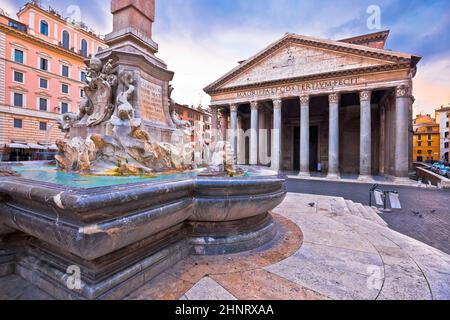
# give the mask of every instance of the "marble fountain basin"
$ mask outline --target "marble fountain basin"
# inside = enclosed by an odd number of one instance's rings
[[[286,194],[285,178],[275,175],[263,176],[257,175],[229,178],[215,178],[199,177],[194,174],[167,176],[161,179],[144,179],[131,183],[91,187],[70,186],[20,177],[0,177],[0,239],[3,248],[0,252],[0,275],[14,272],[38,286],[56,298],[67,299],[120,299],[188,255],[206,255],[234,253],[253,249],[265,245],[274,239],[278,228],[269,211],[282,202]],[[74,290],[67,287],[68,274],[66,269],[71,266],[78,266],[81,271],[82,287]],[[51,176],[44,176],[43,180],[55,182]]]

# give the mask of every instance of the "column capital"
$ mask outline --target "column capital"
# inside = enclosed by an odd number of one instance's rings
[[[339,103],[340,93],[333,93],[329,94],[329,102],[334,104]]]
[[[230,104],[230,111],[233,112],[237,112],[238,110],[239,105],[237,104]]]
[[[300,101],[301,105],[308,105],[310,100],[310,96],[308,95],[302,95],[298,98],[300,98]]]
[[[259,103],[257,102],[259,101],[251,101],[250,104],[252,110],[258,110]]]
[[[367,101],[365,102],[369,101],[370,103],[371,99],[371,93],[373,93],[369,90],[363,90],[359,92],[360,96],[360,101]]]
[[[211,105],[210,108],[212,113],[217,113],[219,108],[219,106],[215,105]]]
[[[397,87],[396,88],[395,93],[397,98],[406,97],[410,97],[410,90],[409,86],[405,85],[401,85]]]
[[[276,109],[281,109],[282,107],[282,99],[274,99],[273,102],[273,108]]]

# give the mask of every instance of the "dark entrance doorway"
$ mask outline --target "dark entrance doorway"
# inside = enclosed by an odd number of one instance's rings
[[[314,172],[318,171],[318,161],[319,133],[318,126],[311,126],[310,129],[310,172]],[[293,148],[294,154],[294,170],[300,170],[300,127],[295,127],[294,130],[294,140],[293,138],[294,144]]]

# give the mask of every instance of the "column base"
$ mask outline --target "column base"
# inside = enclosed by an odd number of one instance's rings
[[[360,175],[357,180],[361,182],[373,182],[375,181],[372,176],[368,175]]]
[[[310,172],[301,172],[297,175],[300,177],[311,177],[311,176]]]
[[[329,173],[326,177],[326,179],[330,179],[335,180],[341,179],[341,178],[340,174],[336,173]]]

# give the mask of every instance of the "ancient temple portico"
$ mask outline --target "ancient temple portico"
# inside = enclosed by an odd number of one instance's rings
[[[359,180],[370,181],[372,175],[384,175],[400,179],[407,178],[411,157],[409,129],[412,115],[413,95],[413,80],[420,57],[408,54],[385,50],[384,45],[389,32],[382,32],[339,41],[323,40],[292,34],[288,34],[247,60],[205,89],[212,98],[211,107],[213,111],[213,128],[219,130],[221,138],[229,141],[235,153],[237,164],[268,165],[275,170],[297,170],[301,176],[309,176],[312,171],[320,171],[332,178],[338,178],[341,173],[359,174]]]

